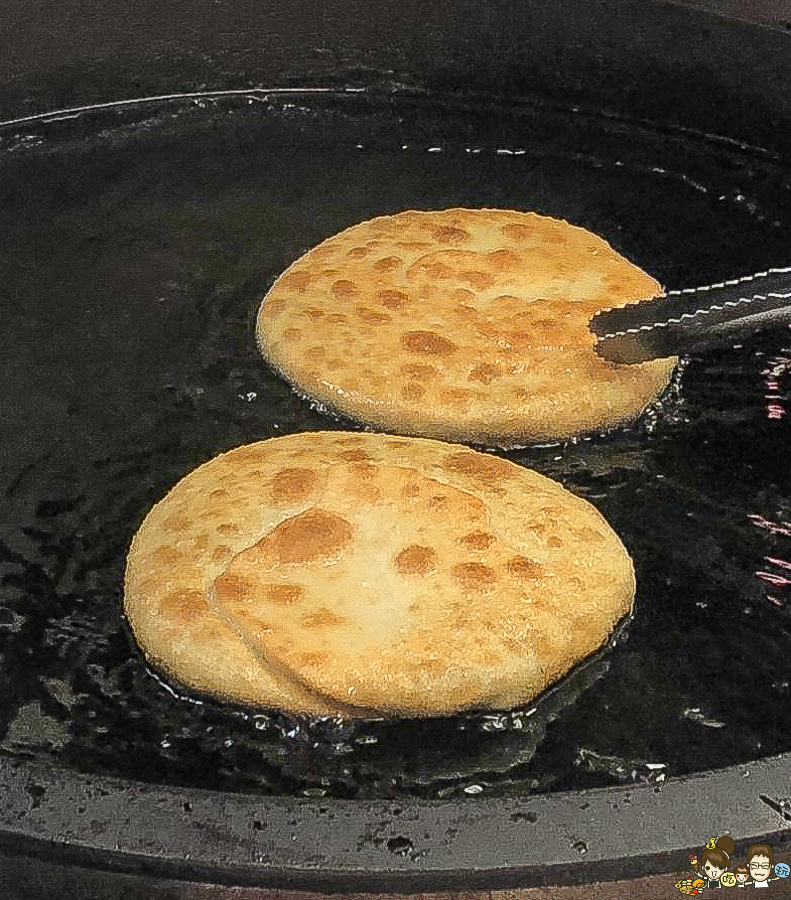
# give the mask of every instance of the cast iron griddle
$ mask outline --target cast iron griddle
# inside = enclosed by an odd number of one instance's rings
[[[755,271],[786,260],[791,219],[791,167],[758,148],[562,107],[406,92],[255,92],[136,103],[8,126],[0,132],[0,289],[3,343],[0,562],[0,753],[9,760],[146,783],[315,802],[523,798],[582,788],[650,784],[660,791],[665,778],[741,764],[791,750],[791,590],[791,487],[789,473],[791,336],[785,328],[769,331],[741,347],[690,360],[668,395],[634,427],[568,444],[511,451],[506,457],[551,477],[598,506],[634,556],[640,585],[635,615],[619,640],[535,709],[423,722],[307,723],[175,696],[145,669],[121,616],[122,572],[127,545],[151,505],[193,467],[240,443],[302,431],[360,427],[328,416],[299,397],[264,365],[254,345],[252,322],[264,290],[298,255],[330,234],[365,218],[409,208],[508,207],[562,217],[598,233],[669,287]],[[411,847],[397,843],[385,849],[408,857]]]

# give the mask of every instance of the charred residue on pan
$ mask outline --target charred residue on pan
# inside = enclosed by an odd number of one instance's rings
[[[311,797],[427,797],[517,795],[602,784],[649,783],[660,791],[664,778],[790,750],[785,727],[791,708],[787,661],[791,647],[791,491],[787,462],[791,343],[787,330],[767,332],[738,349],[689,360],[675,389],[654,412],[631,428],[561,446],[510,451],[507,457],[555,478],[596,505],[622,536],[636,561],[640,584],[636,613],[624,639],[532,710],[422,722],[299,722],[272,715],[178,700],[150,676],[124,630],[120,609],[123,560],[129,541],[149,507],[193,466],[238,443],[299,431],[353,427],[313,409],[262,363],[251,335],[256,306],[265,288],[295,257],[322,238],[360,219],[409,207],[510,206],[568,218],[598,232],[671,287],[784,263],[791,210],[790,171],[773,158],[708,138],[534,104],[458,103],[407,96],[306,97],[294,103],[233,98],[100,114],[22,129],[0,145],[0,226],[8,237],[0,265],[4,331],[10,338],[3,382],[0,556],[0,753],[51,759],[75,769],[171,784]]]

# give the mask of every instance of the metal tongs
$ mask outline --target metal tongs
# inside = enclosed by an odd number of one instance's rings
[[[758,330],[769,326],[791,322],[791,268],[774,268],[766,271],[705,286],[668,291],[666,296],[632,301],[622,306],[603,309],[591,318],[590,327],[596,337],[595,349],[600,356],[612,362],[632,363],[738,344]]]

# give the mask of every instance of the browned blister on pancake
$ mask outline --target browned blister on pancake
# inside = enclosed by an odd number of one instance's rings
[[[597,355],[588,322],[596,310],[661,293],[659,284],[589,231],[549,217],[506,210],[453,209],[429,212],[409,211],[364,222],[335,235],[297,260],[275,283],[260,306],[256,336],[265,358],[299,390],[337,412],[383,429],[450,440],[505,446],[568,438],[631,422],[667,387],[676,359],[658,360],[636,365],[616,365]]]
[[[152,511],[134,541],[127,570],[126,609],[136,635],[148,658],[176,680],[204,693],[267,708],[319,715],[439,716],[467,709],[508,709],[527,703],[581,659],[602,645],[634,599],[634,575],[629,555],[598,511],[548,479],[499,458],[431,440],[338,432],[296,435],[242,447],[214,459],[188,476]]]

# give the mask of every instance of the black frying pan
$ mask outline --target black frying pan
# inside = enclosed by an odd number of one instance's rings
[[[370,216],[412,207],[503,206],[556,214],[608,238],[619,250],[672,287],[760,269],[788,258],[791,171],[776,132],[789,113],[775,87],[791,65],[786,37],[661,5],[614,4],[598,11],[596,49],[579,40],[593,22],[583,5],[569,7],[563,27],[539,3],[411,10],[416,18],[371,24],[365,36],[354,27],[360,11],[344,5],[320,18],[322,39],[334,41],[334,65],[326,67],[303,10],[269,12],[277,76],[258,50],[245,44],[242,66],[259,66],[273,78],[268,89],[244,89],[220,64],[228,49],[218,46],[207,86],[190,83],[195,59],[184,57],[180,87],[189,96],[165,97],[180,76],[163,61],[156,90],[147,69],[140,86],[160,99],[131,100],[133,64],[145,58],[141,47],[114,70],[111,60],[70,61],[73,90],[98,100],[103,80],[108,105],[66,115],[37,114],[77,103],[77,94],[58,98],[43,59],[28,80],[9,77],[3,86],[17,120],[3,127],[0,146],[4,376],[1,387],[3,523],[0,531],[0,845],[13,855],[31,854],[94,868],[231,884],[428,891],[584,880],[670,870],[709,833],[731,831],[742,842],[765,835],[781,847],[788,814],[791,487],[788,474],[790,335],[773,329],[738,349],[691,359],[662,403],[634,427],[576,443],[514,451],[506,455],[539,470],[595,503],[617,529],[635,558],[640,580],[637,613],[615,644],[530,710],[416,723],[307,724],[177,697],[146,671],[121,621],[120,586],[125,549],[147,510],[178,478],[216,453],[251,439],[356,424],[331,420],[295,395],[266,368],[253,347],[252,320],[263,290],[300,253],[329,234]],[[687,60],[671,39],[682,31],[698,56]],[[431,16],[431,29],[417,29],[417,14]]]

